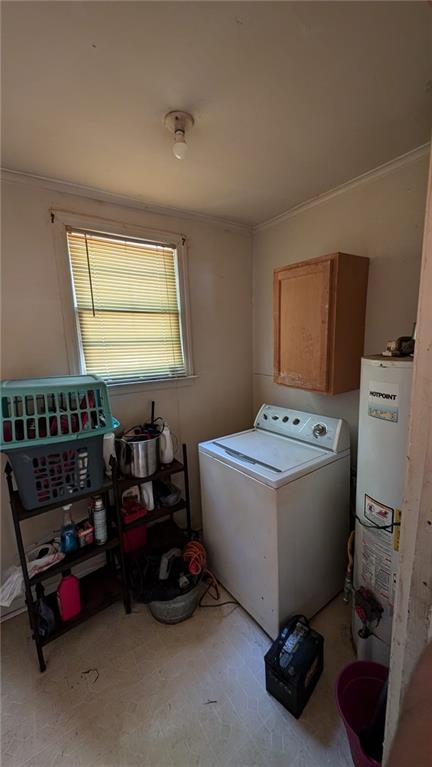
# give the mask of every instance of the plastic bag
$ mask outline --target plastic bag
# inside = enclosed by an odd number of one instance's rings
[[[36,621],[36,630],[41,638],[45,639],[51,635],[56,626],[56,622],[53,610],[51,608],[47,603],[45,597],[44,587],[39,583],[36,588],[37,601],[35,605]]]
[[[29,575],[31,577],[37,573],[45,570],[63,559],[65,554],[61,552],[52,544],[43,544],[35,547],[29,551],[28,551],[26,556]],[[43,555],[40,554],[42,550]]]
[[[3,607],[9,607],[15,598],[23,592],[23,574],[20,566],[11,566],[6,572],[6,579],[0,589],[0,605]]]
[[[3,607],[9,607],[15,598],[24,592],[24,587],[22,570],[20,566],[12,566],[6,573],[6,578],[0,589],[0,605]],[[33,551],[29,553],[27,563],[28,573],[30,578],[37,573],[47,569],[63,559],[65,555],[55,550],[51,545],[47,544],[46,546],[49,552],[46,556],[32,559],[30,558],[35,555]]]

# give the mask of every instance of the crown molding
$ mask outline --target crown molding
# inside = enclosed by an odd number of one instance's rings
[[[108,203],[145,211],[152,214],[174,217],[199,223],[208,224],[232,230],[251,234],[253,225],[196,212],[189,212],[178,208],[161,206],[153,203],[147,203],[141,199],[115,193],[71,182],[10,169],[2,168],[0,172],[2,181],[11,183],[15,183],[42,188],[55,192],[75,195],[91,199],[95,201]]]
[[[88,198],[96,201],[109,203],[140,210],[157,215],[167,216],[220,227],[249,234],[264,231],[298,214],[323,203],[358,186],[390,173],[400,168],[428,155],[430,150],[430,143],[426,143],[400,156],[323,193],[301,203],[261,223],[253,225],[196,212],[189,212],[178,208],[161,206],[153,203],[147,203],[140,199],[70,182],[9,169],[1,169],[1,175],[2,181],[36,186],[56,192],[75,195]]]
[[[260,232],[279,224],[290,218],[359,186],[382,176],[384,176],[400,168],[428,155],[431,147],[430,143],[426,143],[396,158],[358,176],[317,196],[298,204],[290,209],[267,220],[252,227],[253,233]]]

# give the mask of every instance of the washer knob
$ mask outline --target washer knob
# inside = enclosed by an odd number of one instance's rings
[[[313,434],[316,438],[324,436],[327,432],[327,428],[324,424],[320,423],[317,423],[313,428],[312,432]]]

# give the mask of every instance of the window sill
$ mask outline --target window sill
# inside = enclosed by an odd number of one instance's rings
[[[155,379],[147,381],[136,382],[116,384],[108,384],[108,389],[110,397],[128,394],[133,394],[141,392],[155,391],[163,389],[168,389],[173,388],[175,389],[193,385],[200,376],[194,375],[170,379]]]

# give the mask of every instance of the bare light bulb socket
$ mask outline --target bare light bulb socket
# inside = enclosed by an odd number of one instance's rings
[[[185,132],[182,130],[175,130],[175,142],[173,146],[173,152],[175,157],[180,160],[184,159],[187,152],[187,145],[185,139]]]
[[[166,127],[174,136],[173,154],[179,160],[184,159],[187,151],[187,146],[185,137],[186,131],[191,129],[194,124],[194,118],[189,113],[178,110],[174,110],[166,114],[164,118],[164,123]]]

